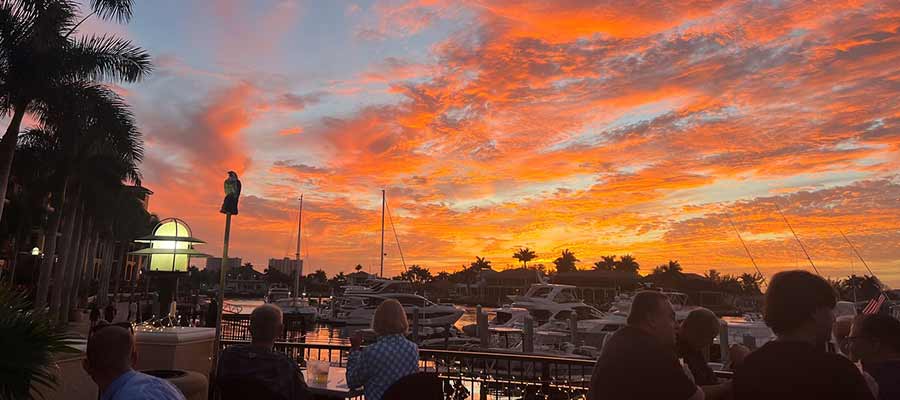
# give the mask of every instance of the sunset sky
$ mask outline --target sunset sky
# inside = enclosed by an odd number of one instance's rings
[[[520,245],[533,248],[548,267],[564,248],[574,251],[584,269],[607,254],[633,254],[645,272],[672,258],[691,271],[752,272],[752,266],[726,216],[731,217],[766,275],[788,268],[811,268],[775,207],[780,205],[823,275],[837,277],[865,271],[838,231],[843,229],[873,269],[885,282],[900,287],[900,3],[891,1],[616,1],[421,0],[415,1],[157,0],[136,2],[135,17],[128,26],[90,19],[83,32],[112,32],[130,38],[153,53],[155,73],[145,81],[119,88],[133,105],[147,144],[143,184],[152,190],[151,212],[186,219],[211,254],[220,254],[225,216],[218,213],[226,171],[236,170],[244,183],[240,215],[234,218],[231,253],[264,269],[267,258],[294,255],[298,196],[304,193],[303,234],[306,271],[349,272],[358,263],[377,271],[380,237],[381,191],[384,187],[406,262],[449,272],[484,255],[500,270],[516,263],[511,255]],[[403,270],[394,236],[388,223],[385,270],[391,277]]]

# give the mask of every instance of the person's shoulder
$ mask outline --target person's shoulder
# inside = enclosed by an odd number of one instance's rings
[[[140,400],[146,399],[161,400],[183,400],[184,396],[180,390],[173,384],[167,380],[140,372],[137,372],[139,378],[130,383],[132,390],[132,395],[136,395],[140,397],[128,397]]]

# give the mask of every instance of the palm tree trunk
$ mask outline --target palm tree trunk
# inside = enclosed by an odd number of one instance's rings
[[[93,278],[93,268],[96,256],[97,248],[99,241],[99,233],[94,226],[94,220],[90,219],[88,222],[89,239],[84,256],[81,262],[80,278],[76,280],[72,295],[72,299],[73,307],[78,307],[87,302],[87,298],[90,287],[90,283]],[[87,287],[84,291],[84,296],[81,296],[81,291],[80,286],[87,285]]]
[[[79,264],[78,261],[83,247],[82,244],[85,236],[83,231],[84,217],[84,205],[79,201],[79,205],[77,209],[77,218],[70,245],[65,257],[65,270],[59,310],[59,322],[62,324],[67,324],[69,320],[71,291],[74,283],[75,270]]]
[[[54,210],[49,219],[46,231],[46,238],[44,252],[44,257],[42,261],[39,274],[38,287],[34,305],[34,310],[42,310],[46,305],[51,279],[51,275],[56,258],[57,236],[62,218],[63,207],[66,191],[68,184],[67,178],[63,183],[62,188],[55,197],[54,202]]]
[[[97,296],[98,306],[103,307],[107,305],[111,271],[113,265],[114,243],[111,237],[104,245],[103,259],[101,273],[101,278]]]
[[[62,232],[61,241],[59,244],[59,260],[54,269],[54,276],[53,289],[51,293],[50,312],[50,318],[53,322],[59,320],[59,314],[63,293],[63,289],[66,283],[66,270],[71,264],[73,242],[72,238],[78,217],[78,210],[81,204],[78,200],[79,194],[79,190],[75,189],[73,196],[69,196],[63,215]]]
[[[16,105],[9,125],[2,139],[0,139],[0,220],[2,220],[7,190],[8,185],[19,132],[26,107],[25,105]]]
[[[124,276],[126,266],[127,242],[121,240],[118,250],[118,256],[114,260],[116,263],[114,286],[114,297],[115,301],[119,301],[119,294],[120,284]]]

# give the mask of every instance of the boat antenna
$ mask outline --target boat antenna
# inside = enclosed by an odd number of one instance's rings
[[[781,216],[796,240],[816,274],[821,276],[818,270],[814,264],[805,247],[802,242],[799,238],[789,222],[779,206],[777,202],[774,203],[776,209]]]
[[[403,267],[405,272],[407,271],[407,268],[400,244],[396,229],[392,219],[392,216],[389,209],[385,202],[385,207],[395,238]]]
[[[762,279],[762,283],[767,285],[765,277],[762,273],[750,251],[747,245],[743,239],[739,231],[728,213],[726,211],[726,217],[731,226],[734,230],[745,251],[754,267],[756,271]]]
[[[864,265],[868,273],[878,281],[881,286],[881,282],[870,268],[865,260],[861,256],[861,255],[853,244],[848,238],[842,231],[843,230],[838,229],[839,232],[844,239],[848,244],[855,254]],[[884,291],[882,288],[882,292]]]
[[[380,272],[379,277],[383,278],[384,266],[384,231],[385,221],[386,197],[385,191],[386,190],[382,189],[382,205],[381,228],[381,240],[380,263]]]

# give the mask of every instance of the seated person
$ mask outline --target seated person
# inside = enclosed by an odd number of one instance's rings
[[[834,320],[833,310],[836,304],[836,294],[830,284],[822,278],[806,271],[796,270],[779,272],[773,276],[765,294],[764,319],[777,338],[749,354],[735,373],[733,380],[733,396],[734,400],[782,399],[801,400],[805,399],[826,400],[872,400],[874,397],[858,368],[848,358],[835,354],[826,352],[826,345],[829,341]]]
[[[680,326],[677,338],[677,347],[678,355],[688,367],[696,384],[701,386],[718,384],[718,382],[713,370],[708,364],[709,360],[709,349],[719,332],[719,321],[715,314],[704,308],[698,308],[690,313]]]
[[[302,374],[297,363],[285,354],[273,351],[275,341],[283,331],[283,313],[277,306],[267,304],[256,308],[252,313],[250,321],[251,343],[231,346],[221,352],[216,370],[216,383],[220,388],[230,380],[242,382],[252,381],[264,386],[284,400],[307,399],[312,397],[308,390]]]
[[[689,379],[676,356],[676,330],[675,313],[667,297],[659,292],[651,291],[643,291],[635,295],[626,326],[616,331],[604,345],[594,368],[587,399],[594,400],[608,399],[615,400],[661,399],[680,400],[704,400],[705,393]]]
[[[865,372],[869,373],[878,384],[878,399],[882,400],[891,399],[900,399],[900,321],[886,315],[876,314],[859,316],[852,325],[850,337],[846,338],[850,341],[850,353],[852,358],[860,361]]]
[[[134,337],[129,324],[109,324],[101,322],[91,330],[87,344],[86,357],[82,364],[84,369],[99,388],[100,400],[185,400],[183,394],[173,385],[168,381],[133,370],[137,360]]]
[[[408,321],[403,307],[397,300],[389,299],[381,303],[375,312],[371,327],[377,335],[377,342],[360,351],[362,338],[358,331],[351,339],[351,350],[348,360],[346,373],[348,386],[354,388],[364,386],[366,400],[381,400],[385,392],[393,384],[405,376],[418,373],[418,346],[404,337],[409,328]]]

